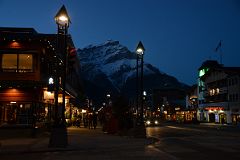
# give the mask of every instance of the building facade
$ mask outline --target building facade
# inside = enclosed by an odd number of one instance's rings
[[[207,61],[199,68],[198,89],[198,109],[197,116],[198,120],[207,122],[211,122],[225,124],[235,124],[239,123],[240,117],[239,118],[240,112],[240,96],[239,98],[240,90],[240,67],[225,67],[217,63],[217,61]]]
[[[186,98],[186,109],[182,111],[178,112],[181,114],[185,116],[185,122],[193,123],[197,123],[197,116],[196,112],[197,114],[198,102],[198,92],[197,85],[194,85],[190,87],[191,88],[187,91]]]
[[[181,119],[181,121],[184,120],[184,115],[176,114],[180,111],[184,110],[185,108],[185,103],[186,105],[185,99],[186,95],[186,91],[178,89],[156,89],[154,90],[153,91],[153,105],[156,111],[159,112],[160,116],[163,120],[173,121],[177,121]]]
[[[52,89],[49,84],[49,79],[51,82],[53,85],[56,75],[61,73],[59,71],[63,69],[61,63],[61,54],[58,50],[58,39],[56,34],[42,34],[38,33],[32,28],[0,28],[0,126],[9,125],[31,125],[36,121],[41,122],[52,121],[56,115],[55,112],[56,105],[54,104],[56,97],[55,99],[54,85]],[[71,38],[68,34],[67,39],[67,51],[68,57],[67,75],[66,104],[66,108],[75,105],[74,103],[79,95],[80,89],[78,82],[77,68],[78,62],[75,60],[76,52]],[[58,98],[58,112],[62,111],[61,107],[62,97],[61,77],[60,82]],[[62,113],[58,113],[59,116]]]

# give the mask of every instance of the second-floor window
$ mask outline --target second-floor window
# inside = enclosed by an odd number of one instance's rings
[[[1,68],[3,72],[33,72],[33,55],[31,54],[2,54],[1,61]]]

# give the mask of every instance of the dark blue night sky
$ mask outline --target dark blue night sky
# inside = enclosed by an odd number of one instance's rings
[[[220,40],[222,40],[223,63],[226,66],[240,66],[240,1],[236,0],[38,0],[0,0],[0,27],[32,27],[41,33],[56,33],[56,25],[54,21],[54,17],[56,13],[64,3],[68,11],[72,22],[69,32],[72,35],[76,48],[82,48],[90,44],[98,44],[110,39],[115,40],[119,40],[121,44],[127,46],[130,50],[134,51],[139,40],[142,41],[146,49],[145,60],[157,67],[162,71],[174,76],[179,80],[190,85],[196,83],[197,74],[197,70],[206,59],[219,60],[219,55],[214,50],[217,46]]]

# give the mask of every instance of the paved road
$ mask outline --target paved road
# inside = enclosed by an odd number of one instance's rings
[[[91,160],[97,159],[102,160],[126,160],[130,159],[143,160],[148,159],[155,160],[182,160],[180,159],[189,160],[203,160],[213,159],[222,160],[220,159],[229,160],[236,160],[240,159],[240,131],[236,129],[224,127],[218,130],[214,125],[213,127],[197,125],[185,125],[165,124],[158,127],[147,127],[147,135],[154,138],[156,140],[148,139],[141,139],[104,134],[101,129],[91,130],[84,128],[68,128],[68,135],[69,147],[65,149],[51,149],[47,148],[49,139],[45,137],[34,139],[15,139],[18,141],[8,140],[1,140],[2,148],[4,151],[17,149],[20,150],[23,148],[28,152],[0,152],[0,160],[56,160],[86,159]]]
[[[169,154],[179,159],[190,160],[195,159],[193,160],[212,159],[218,159],[235,160],[240,159],[240,133],[239,129],[236,129],[218,126],[205,126],[183,125],[175,125],[168,124],[158,127],[147,127],[147,135],[154,137],[159,140],[155,143],[154,147],[159,150]]]

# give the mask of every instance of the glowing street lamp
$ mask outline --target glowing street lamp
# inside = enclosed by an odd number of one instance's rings
[[[137,46],[135,52],[136,52],[137,62],[136,71],[137,75],[136,80],[136,91],[137,95],[136,104],[137,110],[138,112],[139,90],[139,82],[138,77],[139,79],[138,70],[138,64],[139,58],[141,61],[141,65],[140,88],[140,99],[141,105],[140,120],[138,116],[137,115],[137,120],[138,122],[136,126],[135,127],[135,137],[144,138],[146,137],[146,129],[144,124],[143,115],[143,96],[144,98],[143,93],[143,57],[145,49],[141,41],[140,41]]]
[[[145,49],[141,41],[140,41],[137,46],[136,48],[137,60],[137,74],[138,74],[138,58],[142,59],[141,60],[141,67],[140,82],[140,94],[141,92],[140,97],[141,106],[140,119],[140,125],[144,125],[143,114],[143,57]],[[137,83],[137,91],[138,89],[138,81]],[[137,79],[138,79],[138,75],[137,75]],[[138,95],[136,96],[138,97]],[[138,98],[136,99],[138,100]],[[138,109],[138,106],[137,107]]]
[[[107,101],[107,107],[111,106],[111,98],[110,100],[111,96],[109,93],[106,95]]]
[[[58,26],[61,27],[65,27],[63,28],[69,27],[69,23],[71,23],[70,18],[64,5],[63,5],[56,15],[55,18],[55,20]]]
[[[137,54],[139,55],[143,55],[145,50],[145,49],[141,41],[140,41],[137,46],[136,51]]]
[[[62,117],[62,122],[66,121],[65,120],[65,98],[66,86],[66,82],[67,62],[67,37],[69,24],[71,23],[70,18],[64,5],[63,5],[56,15],[55,18],[56,23],[58,27],[58,42],[62,44],[58,44],[59,46],[58,45],[59,52],[61,52],[62,59],[63,63],[63,67],[62,84]],[[60,48],[61,45],[63,45],[63,49],[62,47]]]
[[[58,29],[57,36],[57,52],[55,58],[56,56],[56,71],[55,80],[54,82],[56,86],[55,91],[55,98],[54,96],[55,102],[55,126],[52,130],[49,143],[49,147],[66,147],[68,143],[67,136],[67,131],[65,123],[65,98],[66,86],[67,60],[67,39],[68,29],[70,22],[71,22],[66,9],[64,5],[63,5],[57,13],[55,17],[55,21],[57,25]],[[60,78],[61,76],[62,96],[62,103],[61,124],[59,124],[58,113],[58,92],[60,83]],[[62,62],[62,64],[58,63],[58,58],[60,58]],[[64,67],[60,70],[59,67]],[[58,73],[61,72],[61,74]]]
[[[139,106],[138,108],[139,102],[138,104],[139,98],[139,86],[138,75],[139,77],[138,66],[139,66],[138,63],[140,57],[140,60],[142,56],[143,58],[143,54],[145,50],[145,49],[141,41],[140,41],[137,46],[136,51],[137,56],[136,57],[136,103],[137,117],[138,119],[138,112]],[[142,92],[141,93],[142,95]]]

